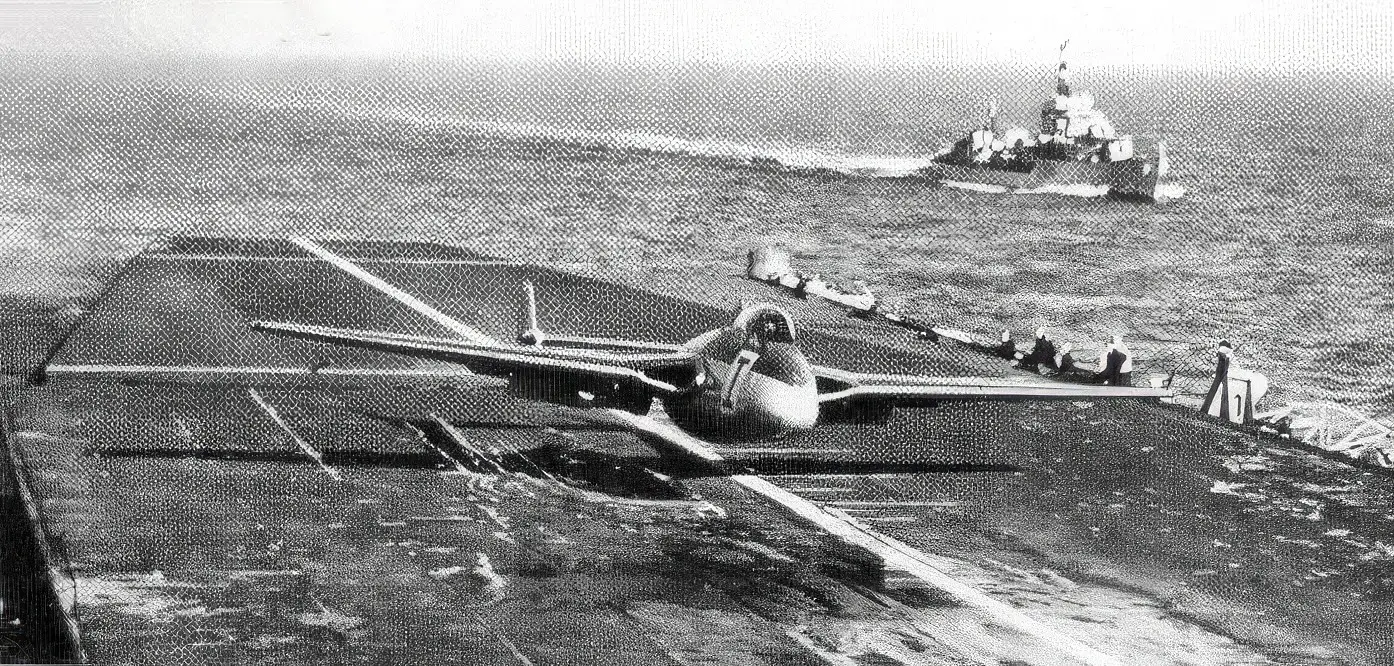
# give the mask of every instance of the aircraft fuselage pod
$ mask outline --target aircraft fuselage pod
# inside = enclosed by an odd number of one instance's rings
[[[757,439],[778,437],[791,432],[811,429],[818,421],[819,405],[816,378],[811,365],[794,341],[793,325],[787,313],[772,306],[758,306],[742,312],[733,325],[711,335],[701,341],[697,379],[689,389],[662,399],[665,410],[677,425],[692,433],[723,438]]]

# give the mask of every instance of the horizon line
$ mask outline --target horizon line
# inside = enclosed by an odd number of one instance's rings
[[[180,61],[202,62],[215,61],[279,64],[427,63],[462,66],[605,66],[641,69],[677,69],[701,67],[743,69],[780,68],[862,69],[876,71],[906,71],[960,67],[1054,70],[1055,62],[992,58],[954,61],[911,60],[785,59],[656,58],[640,60],[609,57],[583,57],[567,58],[549,57],[469,56],[446,53],[411,52],[353,53],[298,50],[248,52],[174,51],[119,49],[16,48],[12,46],[2,50],[11,56],[46,58],[61,57],[65,60],[123,62]],[[1373,77],[1394,75],[1394,65],[1356,69],[1325,66],[1293,67],[1279,62],[1264,66],[1235,63],[1220,63],[1216,66],[1188,63],[1129,63],[1074,60],[1074,72],[1101,71],[1144,71],[1153,73],[1200,74],[1230,74],[1296,77],[1310,74]]]

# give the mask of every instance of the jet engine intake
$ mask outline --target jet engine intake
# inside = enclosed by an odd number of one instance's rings
[[[851,400],[849,401],[822,403],[819,408],[819,421],[825,423],[839,423],[866,424],[881,423],[890,419],[896,411],[892,403],[883,401]]]

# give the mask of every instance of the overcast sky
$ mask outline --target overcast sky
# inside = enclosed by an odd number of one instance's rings
[[[928,2],[858,0],[669,2],[626,0],[494,0],[159,0],[119,3],[96,0],[0,1],[0,41],[8,50],[197,53],[282,57],[392,57],[411,54],[461,59],[756,62],[834,62],[857,65],[1010,62],[1035,64],[1052,59],[1059,40],[1070,38],[1072,60],[1093,65],[1152,65],[1206,69],[1234,68],[1356,70],[1394,68],[1394,3],[1389,0],[1210,0],[1147,1],[1023,0]]]

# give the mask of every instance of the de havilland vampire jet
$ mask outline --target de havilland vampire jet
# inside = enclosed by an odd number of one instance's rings
[[[663,343],[548,335],[538,324],[535,289],[525,282],[520,329],[516,343],[425,337],[396,333],[267,321],[251,321],[253,330],[286,337],[360,348],[461,365],[473,372],[508,379],[513,392],[521,397],[576,407],[616,408],[644,416],[657,398],[675,425],[696,436],[759,441],[813,428],[821,421],[838,420],[869,421],[885,418],[897,407],[929,407],[945,401],[1085,399],[1112,398],[1137,399],[1166,397],[1170,393],[1162,389],[1013,382],[1002,378],[869,375],[813,365],[798,347],[794,323],[787,312],[769,303],[745,307],[728,327],[704,333],[681,345]]]

